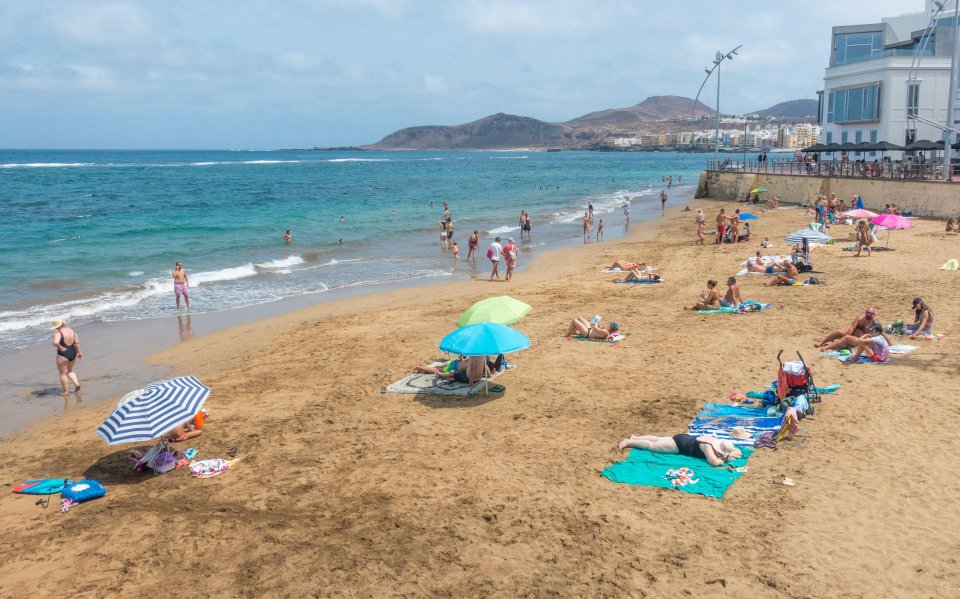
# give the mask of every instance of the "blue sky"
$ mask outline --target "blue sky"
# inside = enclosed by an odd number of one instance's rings
[[[450,0],[446,2],[399,0],[164,1],[35,0],[0,2],[0,148],[207,148],[260,149],[368,144],[401,127],[425,124],[459,124],[500,111],[560,122],[595,110],[632,105],[653,94],[695,95],[714,52],[743,44],[740,56],[722,67],[721,110],[740,112],[764,108],[786,99],[815,98],[829,54],[830,26],[878,21],[882,17],[923,9],[923,0],[848,2],[809,0],[800,4],[750,0],[722,3],[705,1],[654,2],[618,0]],[[712,91],[704,94],[713,106]]]

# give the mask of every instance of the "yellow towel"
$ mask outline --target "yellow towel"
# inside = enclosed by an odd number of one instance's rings
[[[960,263],[957,258],[953,258],[940,267],[941,270],[956,270],[960,269]]]

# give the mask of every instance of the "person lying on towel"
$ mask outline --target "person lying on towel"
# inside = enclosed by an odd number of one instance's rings
[[[869,333],[883,328],[877,319],[875,310],[872,306],[866,308],[865,312],[857,317],[846,330],[835,330],[815,343],[815,348],[824,351],[833,351],[857,346],[859,338]]]
[[[717,281],[712,279],[707,281],[707,290],[700,294],[701,300],[693,306],[689,308],[683,308],[690,310],[712,310],[720,307],[720,292],[716,289]]]
[[[660,274],[646,274],[639,270],[634,269],[630,271],[630,274],[623,280],[626,282],[649,282],[653,283],[660,282],[661,278]]]
[[[886,333],[881,330],[878,334],[874,333],[867,334],[860,337],[857,344],[857,348],[847,361],[852,362],[858,361],[861,355],[865,356],[872,362],[883,363],[889,360],[890,340]]]
[[[467,358],[461,355],[456,359],[438,367],[430,366],[416,366],[415,372],[423,374],[433,374],[440,378],[472,385],[486,377],[490,376],[491,372],[500,371],[504,362],[504,354],[499,354],[494,362],[482,356],[474,356]]]
[[[570,338],[574,335],[579,335],[591,339],[598,339],[605,340],[609,339],[615,335],[622,335],[619,325],[615,322],[610,322],[608,329],[599,325],[599,319],[596,323],[592,323],[584,318],[578,316],[572,320],[565,337]]]
[[[796,283],[799,276],[799,271],[793,263],[789,262],[783,263],[785,274],[778,274],[766,284],[767,286],[782,285],[793,285]]]
[[[782,272],[786,269],[783,264],[774,260],[764,263],[761,251],[757,251],[754,261],[748,264],[747,268],[748,272],[768,274],[773,274],[776,272]]]
[[[712,466],[721,466],[734,459],[742,457],[742,452],[729,441],[706,435],[698,436],[686,434],[680,434],[670,437],[643,435],[632,435],[618,444],[618,449],[622,451],[627,448],[644,449],[655,453],[674,454],[679,454],[706,460]]]
[[[617,259],[606,269],[611,270],[617,270],[628,271],[637,270],[644,273],[655,270],[655,267],[649,266],[642,262],[630,262]]]

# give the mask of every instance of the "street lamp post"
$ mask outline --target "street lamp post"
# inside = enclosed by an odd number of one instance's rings
[[[698,92],[693,105],[693,118],[695,118],[695,112],[697,103],[699,96],[711,74],[717,70],[717,89],[716,112],[715,145],[715,163],[719,164],[719,157],[720,139],[719,135],[720,115],[719,105],[720,97],[720,74],[718,69],[720,64],[725,60],[732,60],[734,56],[743,45],[739,45],[727,53],[717,52],[714,59],[712,68],[705,68],[706,76]]]

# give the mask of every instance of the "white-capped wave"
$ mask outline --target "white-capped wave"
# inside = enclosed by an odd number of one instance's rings
[[[338,158],[336,159],[330,159],[326,162],[335,163],[358,162],[386,162],[392,160],[388,158]]]
[[[0,164],[0,168],[52,168],[75,167],[95,166],[95,163],[6,163]]]
[[[145,273],[142,271],[132,271],[128,273],[128,276],[132,277],[136,277],[141,276]]]
[[[486,232],[489,234],[497,235],[504,234],[520,230],[519,226],[503,226],[492,229]]]
[[[243,161],[243,164],[271,164],[294,163],[300,163],[300,160],[253,160],[251,161]]]
[[[263,263],[256,264],[256,267],[266,269],[278,269],[289,268],[289,267],[304,263],[304,259],[302,257],[295,255],[291,255],[286,258],[273,260]]]
[[[248,263],[244,265],[219,270],[202,272],[189,275],[189,284],[192,286],[199,286],[204,283],[233,280],[257,275],[256,269],[253,263]],[[172,282],[169,282],[170,289],[172,292]]]

